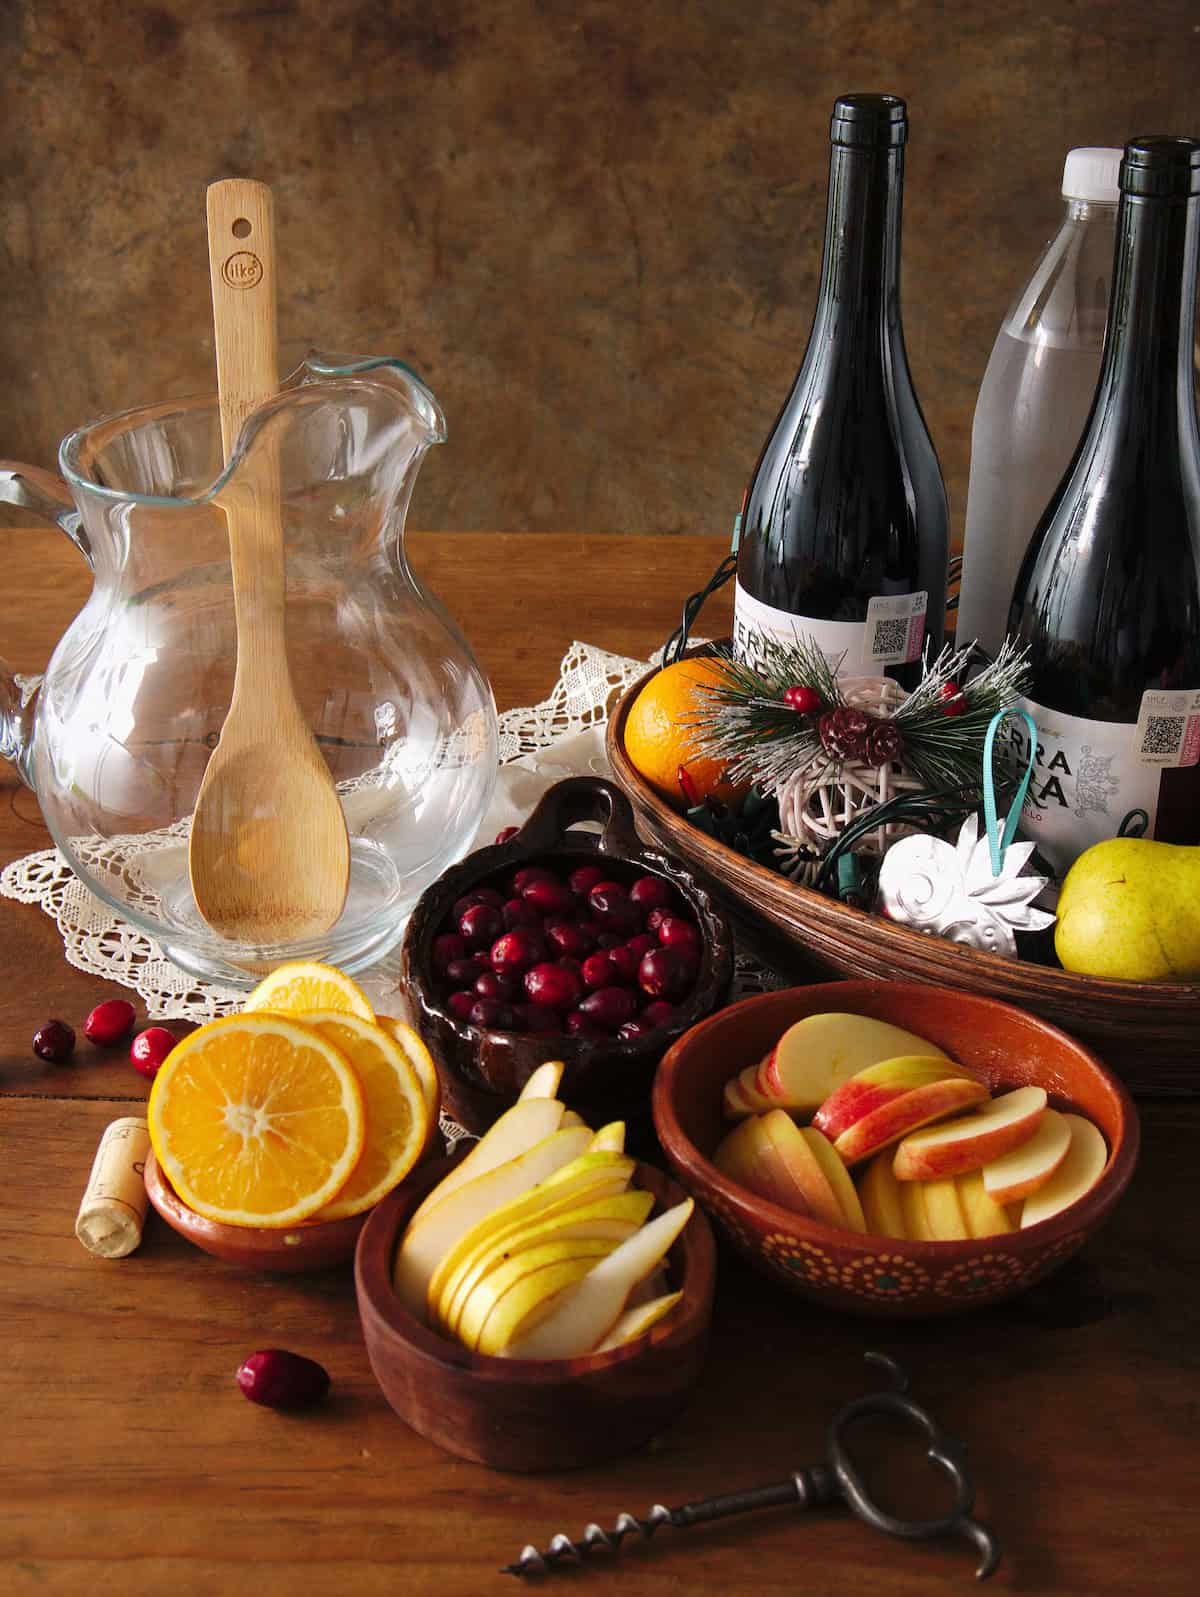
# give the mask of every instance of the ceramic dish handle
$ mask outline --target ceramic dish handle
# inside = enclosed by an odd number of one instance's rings
[[[597,846],[599,853],[616,855],[640,851],[643,846],[636,832],[632,806],[614,782],[599,777],[577,776],[564,779],[547,790],[514,841],[526,849],[549,850],[560,844],[569,828],[582,822],[596,822],[602,827]]]

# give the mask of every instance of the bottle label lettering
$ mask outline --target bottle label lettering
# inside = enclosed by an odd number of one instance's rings
[[[1022,811],[1022,827],[1061,877],[1086,848],[1121,834],[1152,835],[1158,813],[1159,770],[1138,760],[1136,727],[1128,723],[1099,722],[1064,714],[1024,699],[1022,707],[1029,711],[1039,731],[1029,792]],[[1028,736],[1024,724],[1010,717],[1001,734],[1009,738],[1022,765],[1028,755]]]
[[[802,616],[764,604],[750,595],[738,582],[735,587],[734,648],[737,659],[761,671],[765,663],[764,641],[769,639],[788,646],[803,638],[815,644],[840,675],[879,675],[883,666],[919,660],[923,646],[928,596],[925,592],[873,597],[869,602],[865,621],[839,622]]]
[[[1137,760],[1143,765],[1162,768],[1193,766],[1200,762],[1200,690],[1167,691],[1147,690],[1142,697],[1134,741]]]

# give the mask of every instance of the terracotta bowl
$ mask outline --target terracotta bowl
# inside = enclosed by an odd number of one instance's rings
[[[352,1258],[359,1235],[367,1221],[367,1213],[329,1222],[305,1222],[291,1228],[240,1227],[217,1222],[198,1214],[183,1202],[158,1166],[152,1150],[147,1156],[144,1177],[150,1203],[168,1225],[199,1248],[227,1262],[270,1273],[299,1273],[325,1270],[344,1263]]]
[[[953,1313],[1013,1296],[1049,1274],[1077,1250],[1110,1213],[1131,1180],[1139,1149],[1139,1121],[1123,1085],[1088,1049],[1047,1023],[1001,1002],[919,984],[849,981],[790,989],[745,999],[695,1027],[665,1055],[654,1086],[654,1124],[667,1159],[678,1178],[748,1261],[801,1295],[840,1310],[880,1317],[907,1318]],[[766,1052],[789,1025],[806,1016],[825,1011],[847,1011],[892,1022],[929,1039],[996,1090],[1031,1084],[1045,1087],[1054,1106],[1074,1109],[1094,1120],[1109,1145],[1109,1161],[1097,1184],[1073,1206],[1027,1230],[975,1241],[933,1243],[864,1236],[838,1229],[761,1199],[720,1173],[709,1158],[730,1124],[722,1119],[721,1098],[725,1080]]]
[[[624,692],[608,723],[607,752],[617,781],[632,803],[639,829],[655,845],[670,850],[711,891],[745,945],[794,981],[835,976],[925,982],[1015,1002],[1095,1046],[1135,1092],[1200,1091],[1200,982],[1144,983],[1082,976],[1029,961],[1016,961],[903,927],[796,884],[778,872],[754,862],[695,827],[652,789],[625,755],[623,739],[628,712],[648,675]]]
[[[715,1247],[712,1233],[698,1206],[667,1260],[674,1289],[683,1288],[683,1299],[666,1319],[634,1342],[606,1353],[559,1361],[512,1360],[476,1354],[421,1324],[401,1307],[390,1282],[397,1243],[412,1211],[457,1160],[447,1158],[422,1168],[376,1208],[363,1231],[356,1251],[355,1276],[359,1315],[372,1368],[390,1406],[412,1428],[451,1453],[498,1469],[527,1472],[575,1467],[612,1458],[640,1447],[679,1412],[700,1372],[705,1352],[715,1282]],[[671,1207],[685,1196],[671,1179],[649,1166],[639,1164],[633,1181],[656,1195],[659,1209]]]
[[[558,1096],[594,1126],[615,1118],[649,1123],[649,1097],[654,1071],[666,1047],[723,1001],[734,973],[731,930],[705,890],[668,853],[643,847],[636,834],[628,801],[614,784],[594,777],[572,777],[550,787],[518,834],[506,843],[482,848],[442,875],[420,898],[409,922],[402,949],[402,973],[419,1030],[437,1066],[447,1112],[470,1131],[482,1132],[513,1102],[533,1071],[545,1061],[563,1060],[565,1069]],[[678,1005],[673,1023],[636,1040],[574,1038],[562,1033],[539,1035],[482,1029],[457,1020],[444,1005],[444,986],[434,975],[431,956],[433,940],[446,929],[452,904],[465,893],[530,864],[546,864],[565,872],[595,861],[614,861],[616,875],[657,874],[672,883],[702,930],[705,945],[697,981],[690,995]],[[600,834],[571,829],[585,821],[602,823]]]

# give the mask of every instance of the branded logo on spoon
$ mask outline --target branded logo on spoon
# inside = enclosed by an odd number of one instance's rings
[[[236,252],[226,259],[221,268],[221,275],[226,284],[232,288],[242,290],[253,288],[263,279],[263,267],[259,258],[251,251],[244,250]]]

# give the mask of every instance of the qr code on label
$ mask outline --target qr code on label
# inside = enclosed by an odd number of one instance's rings
[[[906,649],[910,623],[908,618],[876,620],[871,653],[874,657],[898,655],[902,656]]]
[[[1151,716],[1147,721],[1140,751],[1143,756],[1160,756],[1177,754],[1182,747],[1186,718],[1182,716]]]

